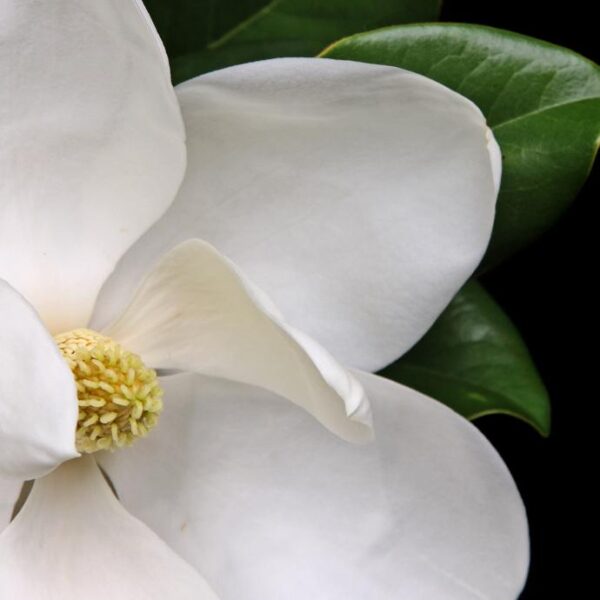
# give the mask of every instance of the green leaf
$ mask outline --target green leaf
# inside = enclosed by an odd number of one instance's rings
[[[321,56],[397,66],[423,74],[470,98],[484,113],[501,147],[503,156],[503,175],[493,236],[483,264],[484,269],[494,265],[530,242],[554,223],[573,199],[589,174],[598,148],[600,135],[600,70],[597,65],[571,51],[525,36],[481,26],[450,24],[427,24],[395,27],[353,36],[342,40],[327,49]]]
[[[270,4],[269,0],[143,0],[161,37],[170,58],[204,49],[208,45],[217,40],[227,32]]]
[[[485,290],[477,282],[469,282],[458,294],[423,339],[402,358],[382,371],[382,375],[411,387],[441,401],[469,419],[495,413],[505,413],[524,420],[545,436],[550,432],[550,405],[547,392],[538,374],[528,351],[517,330],[508,317]]]
[[[314,56],[326,46],[341,37],[387,25],[437,19],[441,0],[275,0],[268,2],[257,0],[225,0],[221,2],[182,0],[147,0],[147,7],[167,48],[171,61],[173,80],[177,83],[205,72],[249,61],[286,56]]]

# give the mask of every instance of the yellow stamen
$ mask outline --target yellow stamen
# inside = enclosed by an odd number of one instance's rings
[[[146,367],[138,356],[125,350],[113,340],[94,331],[86,329],[77,329],[55,336],[55,340],[75,379],[77,389],[79,412],[76,445],[79,452],[90,453],[100,450],[130,445],[136,438],[145,436],[156,423],[162,408],[162,390],[159,386],[155,371]]]

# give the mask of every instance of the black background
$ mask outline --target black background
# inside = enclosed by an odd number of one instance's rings
[[[593,262],[595,220],[592,215],[592,203],[598,192],[598,167],[560,223],[534,244],[483,278],[483,283],[501,304],[522,332],[550,393],[553,412],[552,434],[545,440],[524,424],[506,417],[497,416],[481,419],[478,424],[502,455],[513,475],[522,494],[529,515],[532,557],[529,579],[521,600],[553,598],[577,599],[593,596],[598,585],[588,582],[595,577],[597,551],[592,525],[595,520],[595,493],[592,488],[598,470],[592,465],[598,395],[595,386],[595,375],[600,371],[599,354],[593,342],[596,328],[592,317],[598,305],[594,284],[597,271]],[[598,62],[597,22],[592,12],[595,3],[577,0],[553,5],[549,3],[505,0],[470,2],[459,0],[446,0],[442,12],[442,21],[479,23],[522,33],[564,46]]]

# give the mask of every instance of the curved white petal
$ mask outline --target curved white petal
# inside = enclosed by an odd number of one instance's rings
[[[292,323],[325,346],[342,363],[374,371],[396,358],[425,332],[478,264],[488,243],[495,207],[494,170],[487,145],[487,128],[482,114],[470,101],[425,77],[391,67],[322,59],[279,59],[237,66],[198,77],[177,87],[188,136],[188,170],[177,200],[162,220],[128,253],[105,293],[97,322],[106,324],[116,313],[131,286],[165,250],[188,237],[204,238],[237,263],[276,302]]]
[[[412,390],[373,375],[357,374],[372,398],[377,441],[365,446],[348,445],[325,432],[300,411],[258,390],[239,385],[184,375],[164,379],[169,400],[157,429],[130,451],[104,456],[104,464],[126,506],[153,528],[178,552],[207,576],[222,600],[330,600],[334,599],[371,600],[515,600],[523,583],[528,565],[528,536],[523,504],[507,469],[487,440],[468,422],[444,406]]]
[[[0,477],[12,477],[21,481],[44,475],[61,463],[79,455],[75,447],[75,435],[78,411],[76,390],[72,373],[63,359],[56,345],[30,304],[5,282],[0,281]]]
[[[150,530],[126,511],[114,496],[92,458],[88,456],[67,463],[45,478],[36,482],[26,503],[13,522],[0,536],[0,598],[31,600],[146,600],[218,600],[205,580]]]
[[[208,244],[199,240],[190,240],[170,252],[147,276],[124,314],[105,333],[142,357],[146,363],[156,368],[177,369],[227,378],[267,388],[301,406],[339,436],[352,441],[371,439],[371,421],[368,401],[360,384],[314,341],[287,325],[264,293],[243,278],[233,265]]]
[[[4,0],[0,5],[0,139],[0,275],[31,301],[52,333],[87,325],[98,291],[122,254],[170,205],[180,184],[185,164],[184,132],[179,109],[170,81],[166,56],[142,3],[134,0]]]

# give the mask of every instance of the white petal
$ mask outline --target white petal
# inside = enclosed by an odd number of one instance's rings
[[[184,135],[180,112],[170,83],[166,56],[142,3],[134,0],[4,0],[0,7],[0,107],[0,276],[21,292],[35,307],[53,333],[87,325],[99,289],[125,250],[165,211],[174,197],[182,177],[185,163]]]
[[[126,257],[107,291],[98,321],[105,324],[116,313],[119,297],[166,249],[191,236],[206,239],[234,261],[271,296],[292,323],[325,346],[340,362],[373,371],[398,357],[424,333],[479,263],[488,242],[493,220],[496,194],[485,119],[470,101],[424,77],[395,68],[321,59],[278,59],[233,67],[201,76],[177,87],[188,136],[188,170],[177,200],[167,214]]]
[[[62,462],[79,455],[75,447],[75,435],[78,411],[77,397],[73,376],[52,338],[44,327],[31,305],[5,282],[0,280],[0,477],[16,478],[22,481],[46,474]]]
[[[372,375],[358,374],[372,399],[377,438],[373,445],[351,446],[326,433],[300,411],[258,390],[236,384],[184,375],[164,379],[169,400],[157,429],[130,451],[105,456],[104,465],[115,483],[123,503],[163,537],[178,552],[207,576],[222,600],[345,600],[514,600],[524,581],[528,560],[527,525],[522,502],[507,469],[487,440],[468,422],[444,406],[412,390]]]
[[[190,240],[171,251],[148,275],[128,308],[118,321],[105,331],[108,335],[142,357],[145,362],[155,368],[177,369],[227,378],[267,388],[304,408],[335,433],[348,440],[359,441],[371,438],[371,424],[369,404],[359,383],[316,343],[300,332],[288,327],[264,293],[243,278],[234,266],[211,246],[199,240]]]
[[[156,600],[218,600],[205,581],[193,568],[180,558],[155,534],[122,507],[104,480],[93,459],[88,456],[65,464],[47,477],[36,482],[29,498],[18,516],[0,536],[0,597],[4,599],[43,600]]]

